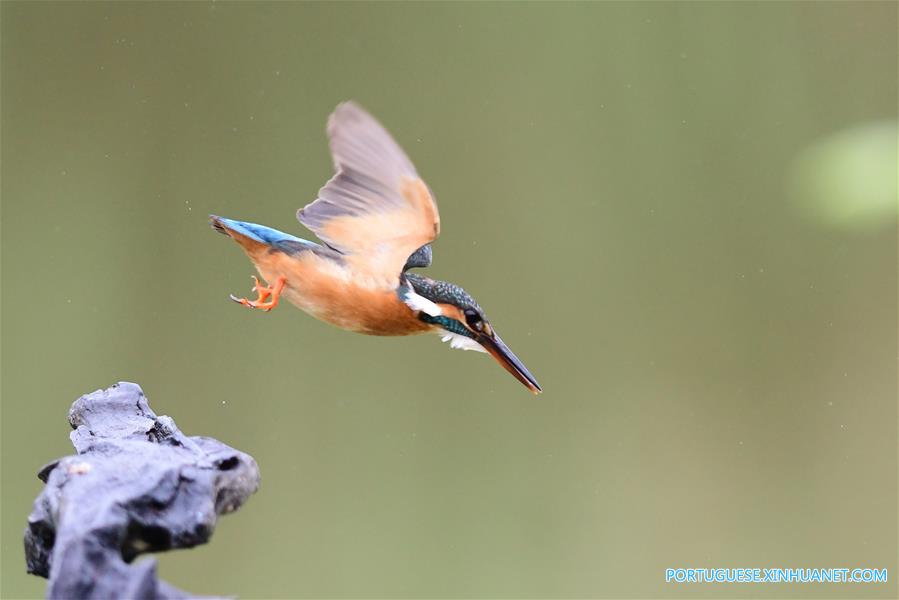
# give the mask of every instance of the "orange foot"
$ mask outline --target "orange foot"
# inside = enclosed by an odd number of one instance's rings
[[[282,276],[278,277],[274,285],[270,287],[262,286],[254,275],[254,286],[252,290],[258,293],[257,299],[252,301],[245,298],[238,298],[232,295],[229,297],[234,301],[248,307],[260,309],[267,312],[277,306],[279,301],[280,295],[286,282],[286,277]],[[266,301],[269,297],[271,299]]]

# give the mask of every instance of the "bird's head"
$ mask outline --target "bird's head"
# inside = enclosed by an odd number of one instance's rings
[[[399,292],[404,302],[417,313],[419,319],[429,324],[454,348],[487,352],[502,366],[535,394],[541,393],[542,388],[524,365],[505,344],[492,327],[478,303],[459,286],[409,273],[404,273],[405,281]]]

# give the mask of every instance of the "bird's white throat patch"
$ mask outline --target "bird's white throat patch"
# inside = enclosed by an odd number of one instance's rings
[[[432,317],[440,316],[442,312],[438,305],[424,297],[416,293],[410,288],[404,297],[404,301],[408,306],[414,310],[422,312]]]
[[[450,343],[450,347],[454,349],[469,350],[480,352],[486,352],[483,346],[474,340],[468,337],[443,330],[438,332],[441,337],[441,341]]]

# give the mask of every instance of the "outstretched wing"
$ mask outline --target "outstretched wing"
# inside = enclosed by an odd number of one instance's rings
[[[318,199],[298,211],[297,216],[300,222],[316,234],[324,243],[344,254],[355,267],[370,274],[390,278],[398,277],[412,254],[436,238],[439,232],[439,216],[436,204],[427,187],[404,152],[388,133],[372,116],[351,101],[339,105],[329,119],[327,129],[336,173],[319,192]]]

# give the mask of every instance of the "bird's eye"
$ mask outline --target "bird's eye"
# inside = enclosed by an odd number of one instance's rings
[[[472,309],[466,309],[464,313],[467,323],[470,327],[479,331],[483,328],[483,321],[481,317],[478,312]]]

